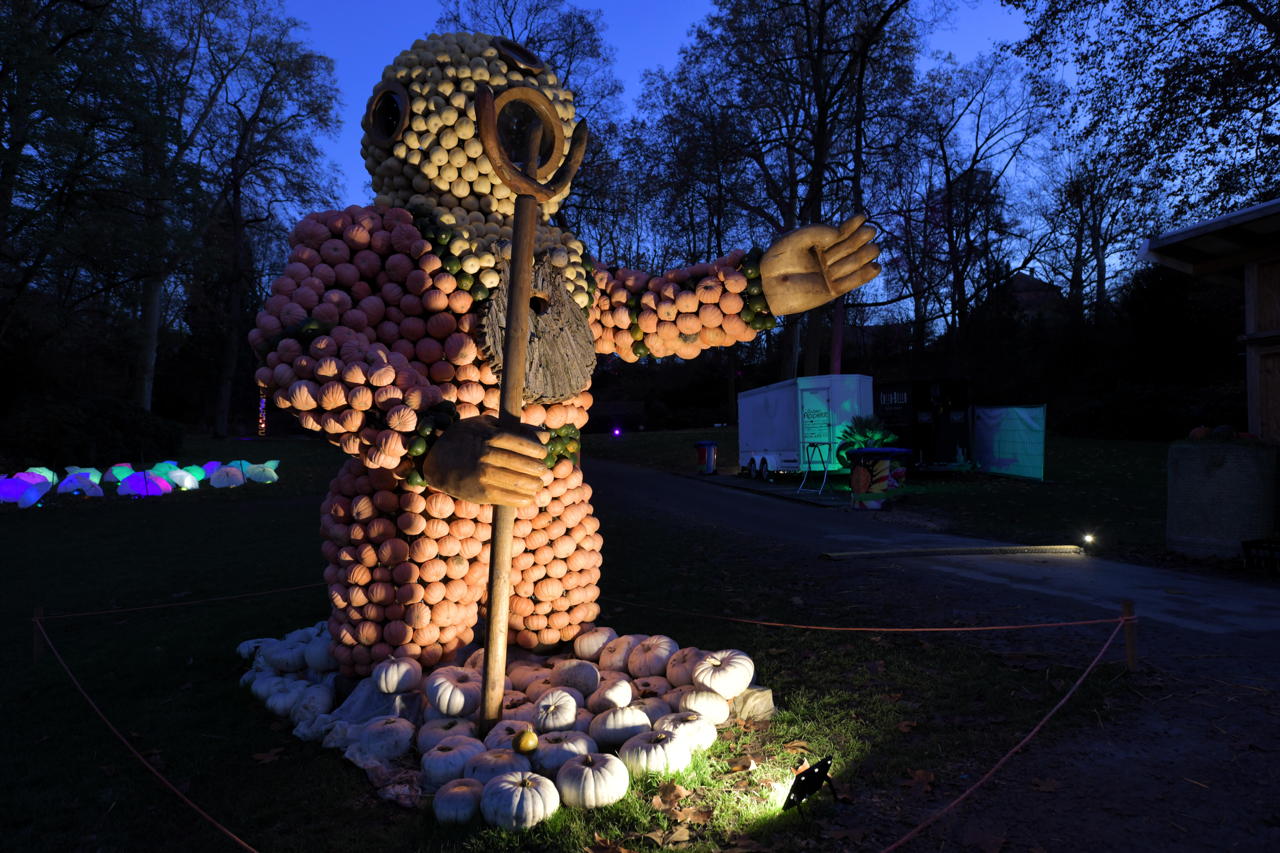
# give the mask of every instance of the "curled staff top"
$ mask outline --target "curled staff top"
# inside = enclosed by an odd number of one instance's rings
[[[485,153],[501,181],[517,194],[531,196],[542,204],[567,189],[582,162],[589,134],[585,120],[579,121],[573,133],[568,154],[557,165],[556,154],[563,150],[564,131],[552,105],[545,95],[529,86],[506,89],[496,97],[488,86],[476,86],[477,131]],[[516,103],[523,103],[531,109],[541,125],[544,136],[552,140],[550,160],[539,164],[525,164],[524,170],[517,167],[499,138],[497,122],[502,110]]]

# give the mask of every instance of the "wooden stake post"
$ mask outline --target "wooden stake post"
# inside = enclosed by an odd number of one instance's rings
[[[567,189],[582,160],[587,140],[585,120],[575,128],[570,149],[558,169],[555,162],[564,145],[564,129],[548,98],[530,87],[507,89],[496,98],[487,86],[476,87],[477,124],[480,141],[498,177],[516,193],[512,252],[507,283],[507,308],[498,421],[505,428],[518,429],[521,419],[528,348],[534,242],[540,205]],[[482,737],[501,719],[505,677],[511,579],[512,535],[515,507],[494,506],[491,542],[488,608],[480,730]],[[498,137],[497,119],[504,107],[517,101],[531,108],[538,120],[526,140],[522,170],[515,167]],[[540,165],[539,152],[545,135],[551,138],[551,159]],[[544,185],[539,179],[552,178]]]

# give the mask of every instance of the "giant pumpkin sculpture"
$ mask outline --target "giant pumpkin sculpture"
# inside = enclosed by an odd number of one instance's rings
[[[777,315],[814,308],[872,279],[879,271],[872,231],[858,217],[838,227],[810,226],[784,236],[757,261],[740,250],[713,261],[656,275],[595,265],[578,239],[547,222],[568,190],[545,204],[536,237],[534,309],[523,422],[542,431],[538,438],[497,428],[505,265],[510,254],[515,194],[498,178],[477,137],[476,88],[487,84],[501,106],[514,90],[530,86],[548,98],[559,121],[544,130],[540,159],[550,171],[568,152],[576,123],[573,96],[535,56],[514,42],[486,35],[454,34],[419,39],[386,68],[367,105],[362,152],[377,195],[374,205],[310,214],[293,229],[291,255],[249,338],[262,363],[255,378],[273,401],[350,454],[322,505],[323,555],[332,611],[327,624],[341,673],[360,678],[386,657],[412,658],[431,668],[471,640],[485,604],[493,504],[518,506],[513,553],[510,640],[529,650],[573,639],[597,619],[602,537],[576,457],[578,431],[586,424],[592,399],[588,389],[598,353],[633,362],[644,357],[695,357],[706,348],[749,341]]]

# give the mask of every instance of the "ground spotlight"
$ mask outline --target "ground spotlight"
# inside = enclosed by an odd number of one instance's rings
[[[782,808],[787,810],[798,806],[811,796],[821,790],[824,784],[829,784],[831,780],[828,774],[834,759],[829,755],[815,764],[795,775]]]
[[[1094,534],[1090,533],[1085,533],[1082,538],[1083,544],[1088,545],[1094,544],[1096,540]]]

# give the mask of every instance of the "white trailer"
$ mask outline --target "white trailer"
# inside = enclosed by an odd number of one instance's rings
[[[834,471],[840,467],[834,456],[840,430],[855,416],[873,415],[872,377],[858,374],[838,374],[796,378],[738,394],[739,465],[754,477],[767,478],[771,472]]]

